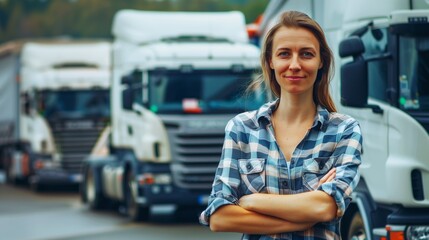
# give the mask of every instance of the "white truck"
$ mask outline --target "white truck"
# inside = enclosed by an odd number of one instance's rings
[[[111,91],[112,108],[111,117],[112,123],[110,132],[106,132],[94,148],[92,156],[86,161],[81,191],[83,201],[88,202],[91,208],[96,209],[102,208],[108,202],[119,203],[132,220],[145,220],[149,215],[151,206],[166,204],[176,206],[180,209],[193,208],[206,205],[211,186],[220,157],[224,136],[224,129],[228,120],[238,113],[250,109],[257,109],[265,100],[264,95],[256,90],[243,94],[257,71],[259,63],[259,49],[248,42],[244,17],[241,12],[222,12],[214,13],[192,12],[158,12],[127,10],[121,10],[114,16],[113,27],[114,42],[113,47],[113,79]]]
[[[341,232],[343,239],[429,239],[429,47],[429,0],[381,0],[377,1],[361,0],[272,0],[264,13],[265,18],[261,25],[261,33],[266,32],[280,13],[286,10],[296,10],[305,12],[319,22],[325,31],[330,45],[335,55],[336,71],[331,90],[340,112],[351,115],[361,123],[364,140],[364,151],[360,168],[361,180],[353,196],[353,200],[342,219]]]
[[[39,190],[42,186],[53,185],[78,184],[81,180],[81,168],[83,159],[89,154],[100,134],[109,122],[110,116],[110,106],[109,93],[111,69],[111,44],[107,42],[59,42],[48,40],[44,42],[17,42],[4,45],[0,56],[0,108],[0,158],[6,174],[6,179],[10,184],[22,180],[29,183],[34,190]]]

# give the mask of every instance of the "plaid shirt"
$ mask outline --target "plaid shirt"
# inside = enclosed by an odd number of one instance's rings
[[[309,191],[320,190],[325,192],[334,198],[338,208],[342,215],[351,200],[351,193],[359,181],[358,167],[361,162],[360,157],[362,150],[362,138],[360,128],[356,120],[346,115],[335,113],[330,113],[320,106],[316,107],[318,112],[312,126],[294,151],[290,161],[290,176],[285,158],[276,142],[271,122],[272,114],[277,105],[277,101],[264,105],[256,111],[246,112],[238,115],[227,123],[225,138],[221,160],[217,169],[207,209],[201,213],[200,222],[204,225],[209,225],[209,218],[219,207],[230,204],[238,204],[238,200],[245,195],[255,193],[286,194],[295,194]],[[272,235],[252,235],[244,234],[242,239],[340,239],[339,218],[330,222],[318,223],[306,231],[283,233]],[[334,181],[325,183],[318,187],[319,180],[332,168],[336,168],[336,177]]]

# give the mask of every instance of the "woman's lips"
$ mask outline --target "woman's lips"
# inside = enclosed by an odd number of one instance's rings
[[[286,78],[289,80],[294,81],[298,81],[303,79],[305,77],[297,76],[287,76]]]

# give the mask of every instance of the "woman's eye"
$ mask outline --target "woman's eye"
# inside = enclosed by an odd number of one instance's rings
[[[311,52],[303,52],[302,55],[307,58],[315,57],[313,56],[315,55]]]
[[[281,52],[277,55],[281,57],[285,57],[289,56],[289,53],[288,52]]]

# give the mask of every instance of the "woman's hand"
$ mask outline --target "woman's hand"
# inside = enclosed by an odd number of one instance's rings
[[[321,178],[317,187],[317,188],[321,186],[322,184],[333,181],[335,179],[336,175],[336,168],[331,169],[326,175],[325,175]]]
[[[262,193],[253,193],[255,194],[245,195],[243,196],[239,199],[238,204],[241,207],[247,210],[252,211],[252,207],[255,201]],[[268,196],[267,194],[266,196]]]

